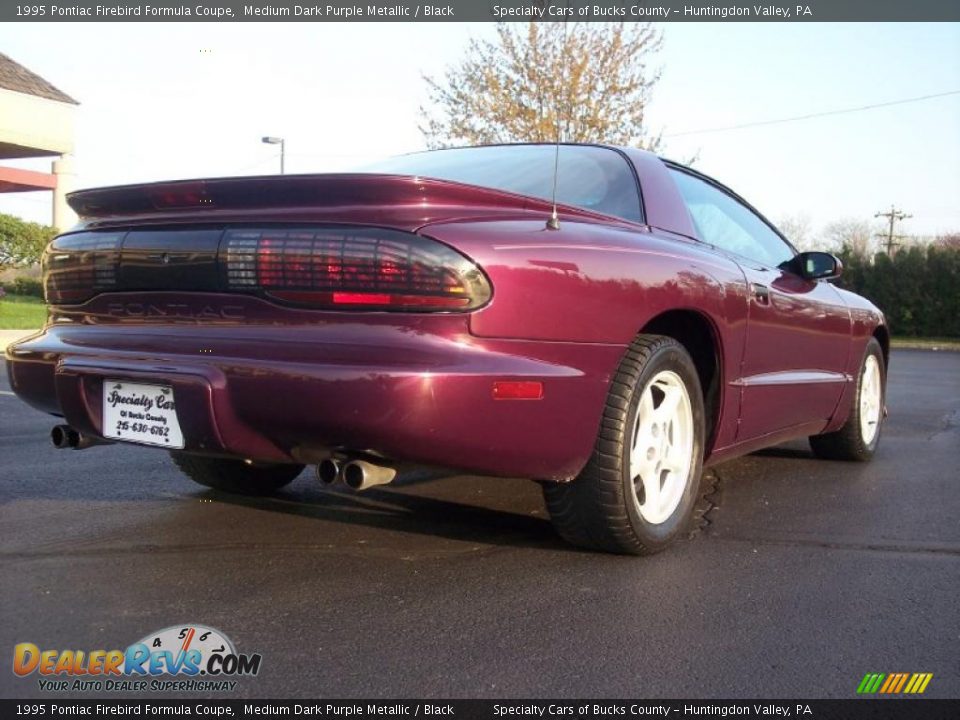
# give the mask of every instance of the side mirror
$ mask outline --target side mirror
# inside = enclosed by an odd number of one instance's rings
[[[809,280],[832,279],[840,277],[843,268],[842,263],[836,256],[825,252],[812,251],[799,253],[794,259],[793,263],[795,268],[802,277]]]

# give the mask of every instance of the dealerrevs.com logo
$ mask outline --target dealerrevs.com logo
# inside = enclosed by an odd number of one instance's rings
[[[232,641],[222,632],[204,625],[191,624],[180,626],[172,626],[151,634],[121,650],[72,650],[42,649],[29,641],[14,646],[13,671],[19,677],[37,676],[39,690],[49,692],[76,691],[233,691],[238,684],[237,677],[258,675],[263,657],[258,653],[248,654],[238,653]]]

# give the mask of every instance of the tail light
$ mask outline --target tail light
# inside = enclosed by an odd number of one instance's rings
[[[42,257],[45,299],[49,304],[66,304],[83,302],[98,293],[116,288],[121,245],[124,233],[100,233],[92,232],[61,236],[54,239]]]
[[[43,255],[45,297],[49,304],[79,304],[102,292],[173,289],[206,292],[228,291],[254,293],[287,303],[314,308],[421,311],[468,311],[483,306],[491,298],[491,287],[483,272],[466,257],[438,241],[404,232],[372,228],[311,228],[196,230],[171,229],[76,232],[55,238]]]
[[[491,288],[482,271],[467,258],[444,244],[413,234],[381,229],[306,228],[305,229],[242,229],[228,230],[220,251],[225,254],[226,283],[229,290],[262,292],[279,300],[312,307],[428,311],[467,311],[483,306],[491,297]]]

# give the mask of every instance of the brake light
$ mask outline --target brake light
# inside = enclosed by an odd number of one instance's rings
[[[282,229],[229,229],[224,240],[226,283],[230,290],[263,292],[278,300],[314,307],[383,309],[417,311],[470,310],[485,304],[491,296],[490,285],[481,270],[467,258],[444,244],[410,233],[374,228],[286,228]]]
[[[67,304],[84,302],[98,293],[116,288],[121,243],[125,233],[100,233],[92,232],[61,236],[54,239],[45,251],[42,259],[45,299],[49,304]]]
[[[213,207],[213,199],[207,194],[205,182],[179,182],[160,186],[148,193],[150,200],[156,209],[161,210],[204,207]]]

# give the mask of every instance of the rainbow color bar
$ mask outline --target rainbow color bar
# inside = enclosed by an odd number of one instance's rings
[[[857,688],[857,694],[923,694],[932,679],[933,673],[867,673]]]

